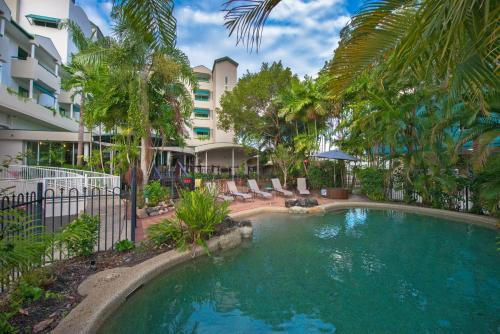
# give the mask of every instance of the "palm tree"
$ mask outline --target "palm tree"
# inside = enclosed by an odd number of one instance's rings
[[[397,77],[410,72],[418,81],[431,86],[440,86],[450,92],[450,97],[456,100],[463,99],[474,104],[483,111],[487,113],[490,107],[489,102],[498,93],[497,66],[499,41],[496,37],[497,24],[500,18],[500,8],[496,1],[470,0],[371,0],[366,2],[341,33],[341,40],[330,65],[332,95],[339,98],[361,73],[381,62],[386,62],[390,65],[385,73]],[[223,8],[226,13],[225,24],[230,34],[236,33],[238,42],[258,47],[263,27],[272,10],[282,1],[279,0],[227,0]]]
[[[62,88],[69,91],[70,90],[74,91],[73,96],[77,95],[81,96],[79,127],[78,135],[77,158],[77,166],[81,166],[83,164],[85,120],[85,114],[87,91],[87,86],[91,79],[91,75],[95,75],[95,69],[91,66],[86,65],[72,56],[69,65],[63,65],[63,70],[67,75],[63,76],[62,84]],[[77,24],[72,21],[67,21],[63,26],[71,31],[72,39],[74,43],[80,52],[90,52],[93,50],[99,49],[105,46],[107,42],[105,39],[96,40],[94,35],[87,37],[85,35]]]

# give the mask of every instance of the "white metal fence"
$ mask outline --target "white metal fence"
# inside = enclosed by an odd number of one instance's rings
[[[94,188],[116,192],[120,187],[120,177],[102,173],[73,169],[45,166],[11,165],[0,170],[0,189],[4,190],[7,194],[16,194],[36,191],[37,183],[41,182],[44,186],[44,190],[51,189],[56,193],[62,190],[68,192],[73,189],[82,194],[85,188],[89,191]]]

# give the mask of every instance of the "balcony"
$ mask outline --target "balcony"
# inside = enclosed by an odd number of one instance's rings
[[[51,130],[77,132],[78,130],[78,123],[74,120],[62,116],[42,106],[31,99],[20,97],[16,94],[8,91],[6,86],[0,86],[0,99],[2,107],[2,111],[14,116],[29,120],[41,127],[36,130]]]
[[[6,37],[4,36],[0,36],[0,62],[7,62],[8,60],[8,53],[9,43]]]
[[[29,57],[27,59],[23,59],[13,58],[11,64],[11,76],[15,78],[27,79],[36,81],[40,81],[50,88],[54,90],[58,94],[60,91],[60,77],[56,76],[51,70],[44,66],[39,63],[37,59]]]

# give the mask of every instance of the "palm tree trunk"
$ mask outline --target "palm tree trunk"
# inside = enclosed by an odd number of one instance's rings
[[[141,72],[140,77],[139,87],[140,91],[140,106],[141,112],[143,116],[143,124],[144,128],[143,135],[141,139],[141,145],[140,166],[142,171],[143,177],[143,186],[147,185],[149,178],[148,172],[150,163],[150,157],[151,143],[150,138],[151,132],[151,128],[149,116],[149,108],[147,86],[147,80],[149,73],[149,69],[147,68]]]
[[[80,113],[79,126],[78,137],[77,158],[77,166],[81,166],[83,165],[84,143],[84,118],[83,120],[84,113],[85,95],[82,91],[81,102]]]
[[[104,165],[103,158],[102,141],[102,128],[100,124],[99,129],[99,152],[100,156],[101,170],[104,174]]]

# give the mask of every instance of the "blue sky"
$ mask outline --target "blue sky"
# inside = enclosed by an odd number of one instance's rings
[[[192,65],[204,65],[211,68],[214,59],[228,55],[239,63],[239,76],[248,70],[253,72],[258,70],[262,62],[271,62],[275,60],[280,60],[300,76],[309,75],[315,75],[323,65],[325,61],[331,58],[339,40],[339,31],[348,22],[349,18],[359,7],[361,0],[285,0],[277,6],[271,15],[264,29],[262,45],[258,53],[250,52],[242,45],[236,46],[234,37],[229,38],[227,32],[223,26],[223,14],[220,10],[224,0],[198,0],[194,1],[180,0],[175,2],[175,14],[178,24],[178,47],[188,55]],[[112,0],[78,0],[77,3],[82,6],[91,20],[102,28],[105,34],[110,34],[110,24],[109,13],[111,9]]]

